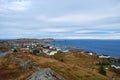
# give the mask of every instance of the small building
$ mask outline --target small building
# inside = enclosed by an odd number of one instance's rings
[[[47,55],[53,55],[57,53],[57,51],[52,51]]]
[[[63,50],[60,52],[67,53],[70,51],[68,50]]]
[[[91,52],[87,54],[90,55],[92,56],[94,54]]]
[[[83,51],[83,53],[85,53],[91,56],[97,54],[95,52],[91,51]]]
[[[60,48],[56,48],[57,51],[61,51],[61,49]]]
[[[31,52],[33,53],[31,54],[37,55],[41,53],[41,50],[37,48],[33,48]]]
[[[112,56],[106,55],[100,55],[99,58],[102,58],[107,59],[111,57]]]
[[[48,49],[44,49],[43,52],[44,53],[48,55],[53,55],[57,53],[59,51],[53,51]]]
[[[111,67],[116,69],[120,69],[120,63],[115,64],[111,65]]]
[[[53,46],[49,46],[49,49],[53,49]]]
[[[117,63],[118,61],[119,60],[115,58],[111,58],[108,60],[112,63]]]
[[[43,49],[43,53],[47,54],[51,52],[50,51],[49,49]]]
[[[14,48],[15,49],[11,49],[12,52],[18,52],[18,50]]]

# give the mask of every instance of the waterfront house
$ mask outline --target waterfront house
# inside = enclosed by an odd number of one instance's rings
[[[94,54],[91,52],[87,54],[90,55],[92,56]]]
[[[112,63],[117,63],[118,61],[119,60],[115,58],[111,58],[108,60]]]
[[[53,46],[49,46],[49,49],[53,49]]]
[[[56,48],[57,51],[61,51],[61,49],[60,48]]]
[[[100,55],[99,58],[101,58],[104,59],[102,58],[107,59],[111,57],[112,56],[106,55]]]
[[[60,52],[67,53],[70,51],[68,50],[63,50]]]
[[[111,67],[116,69],[120,69],[120,63],[115,64],[111,65]]]

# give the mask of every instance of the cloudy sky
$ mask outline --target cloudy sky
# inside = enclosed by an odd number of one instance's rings
[[[47,38],[66,39],[120,39],[120,0],[0,0],[0,39],[25,38]]]

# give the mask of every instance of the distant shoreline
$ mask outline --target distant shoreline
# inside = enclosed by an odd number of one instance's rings
[[[62,48],[67,47],[65,48],[70,48],[74,49],[78,48],[83,49],[86,51],[90,51],[94,52],[98,54],[107,54],[107,55],[120,57],[120,53],[119,55],[120,49],[119,51],[120,44],[120,40],[118,39],[111,39],[105,40],[107,39],[103,40],[105,39],[54,39],[50,38],[46,39],[42,39],[26,38],[21,38],[17,39],[0,39],[1,44],[3,40],[5,43],[6,41],[11,42],[9,41],[14,42],[16,42],[21,41],[19,42],[24,42],[28,41],[29,43],[34,42],[50,42],[54,43],[55,46]]]

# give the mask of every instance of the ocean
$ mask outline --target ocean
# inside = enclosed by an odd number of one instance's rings
[[[77,40],[79,39],[75,40],[59,40],[55,42],[52,42],[52,44],[63,49],[65,46],[73,46],[77,48],[81,48],[85,50],[86,51],[90,51],[100,54],[104,54],[117,57],[120,57],[120,40],[93,40],[89,39],[91,40],[85,39]]]
[[[6,55],[8,53],[4,52],[0,52],[0,58]]]

